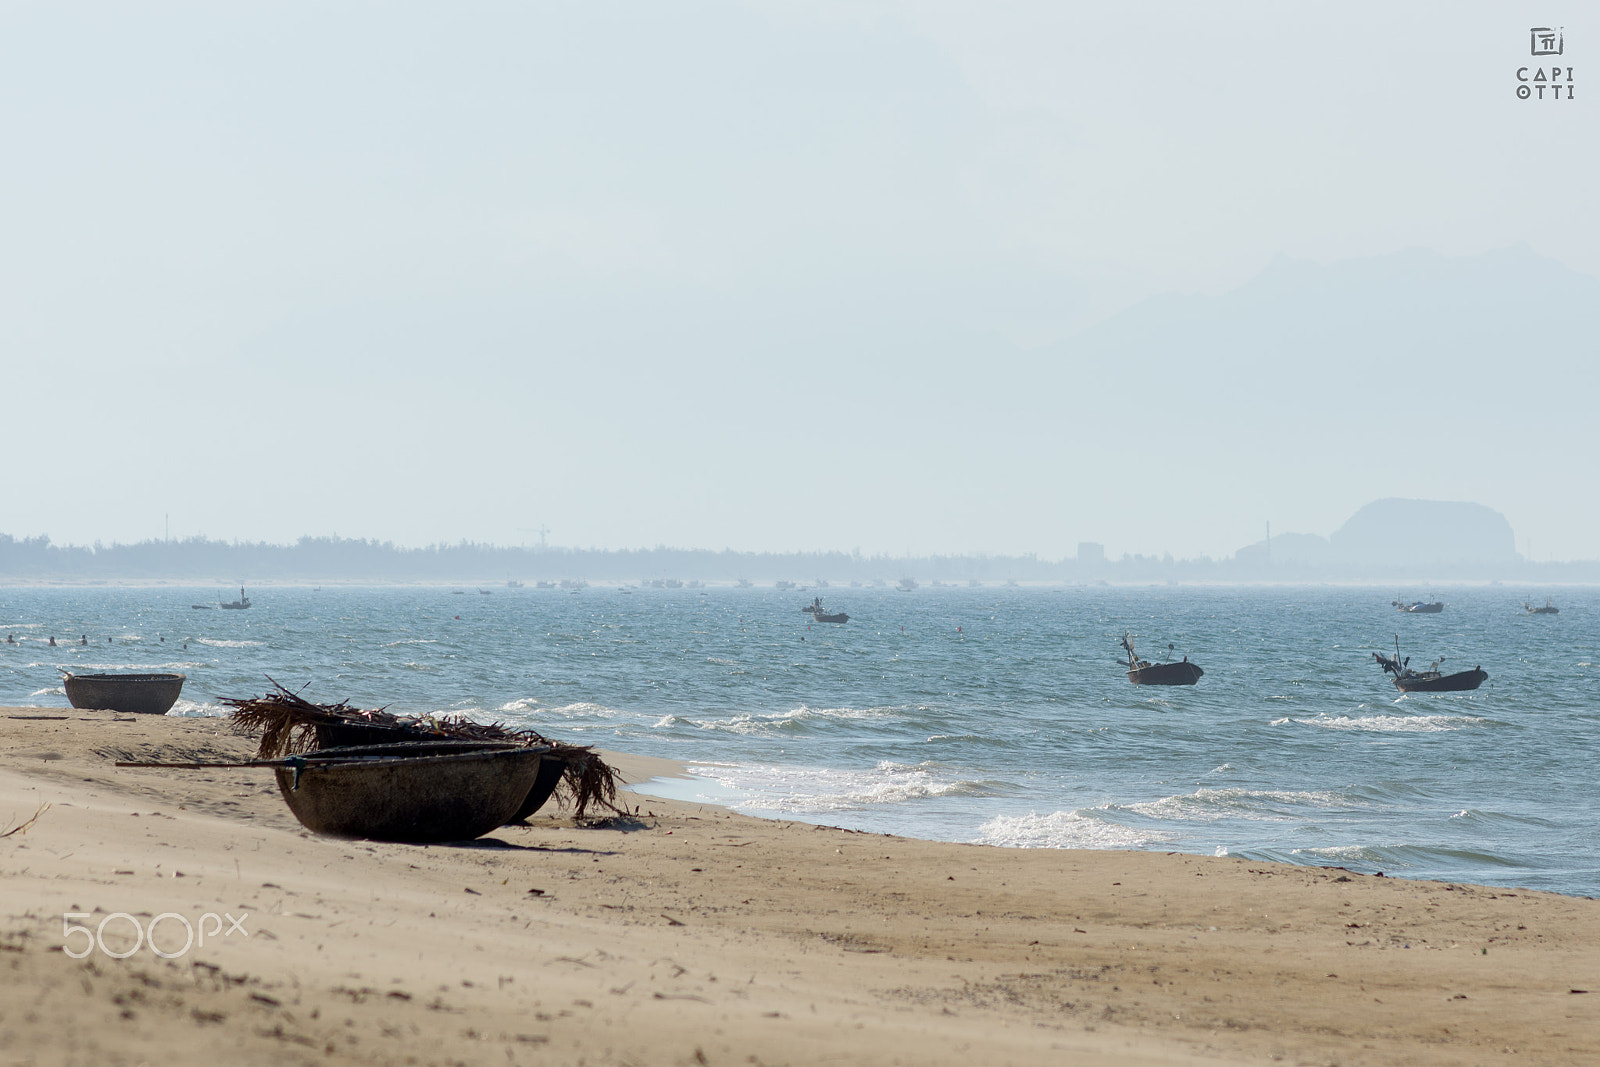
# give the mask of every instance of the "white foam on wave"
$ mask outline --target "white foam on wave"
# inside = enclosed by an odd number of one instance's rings
[[[261,641],[213,639],[207,638],[198,638],[198,643],[213,647],[229,648],[261,647],[267,643]]]
[[[1310,856],[1322,861],[1337,861],[1341,865],[1348,863],[1359,864],[1369,864],[1375,859],[1374,847],[1359,845],[1334,846],[1295,848],[1288,851],[1291,856]],[[1385,850],[1386,854],[1382,861],[1385,869],[1415,866]]]
[[[699,729],[747,735],[771,734],[810,721],[843,721],[881,719],[903,714],[907,709],[897,706],[883,706],[864,708],[812,708],[803,704],[797,708],[781,712],[766,714],[742,713],[723,719],[694,719],[681,716],[667,716],[674,723],[688,723]]]
[[[45,695],[65,695],[65,691],[64,686],[53,687],[40,689],[33,692],[29,695],[35,697]]]
[[[1020,848],[1105,849],[1135,849],[1174,839],[1174,835],[1161,831],[1127,827],[1089,813],[1074,811],[1057,811],[1050,814],[999,815],[982,824],[974,843]]]
[[[559,716],[567,718],[616,718],[624,713],[601,704],[590,702],[576,702],[571,704],[540,709],[539,714],[543,716]]]
[[[151,664],[119,663],[74,663],[70,665],[72,673],[77,674],[93,671],[126,672],[152,672],[180,670],[200,669],[208,665],[198,662],[181,661]],[[58,669],[62,661],[29,663],[29,668],[43,668]]]
[[[523,713],[535,711],[542,707],[542,702],[535,698],[529,697],[523,697],[500,705],[496,710],[502,713]]]
[[[1199,789],[1192,793],[1170,796],[1147,802],[1098,806],[1104,809],[1123,810],[1157,819],[1209,822],[1230,818],[1243,818],[1268,821],[1288,821],[1301,819],[1302,814],[1272,809],[1274,807],[1330,809],[1350,806],[1353,802],[1347,797],[1329,791],[1298,791],[1258,790],[1235,788]]]
[[[434,644],[439,643],[436,639],[413,638],[393,641],[386,643],[383,647],[393,648],[408,645]]]
[[[1290,722],[1324,729],[1397,733],[1424,733],[1473,728],[1491,725],[1491,721],[1482,717],[1453,715],[1416,715],[1331,716],[1324,713],[1312,718],[1290,718],[1275,720],[1273,726]]]
[[[946,796],[975,795],[984,791],[979,783],[947,777],[938,764],[903,764],[885,760],[869,770],[783,767],[772,765],[694,765],[695,774],[713,781],[740,798],[734,805],[738,811],[760,811],[799,815],[844,811]]]
[[[167,713],[170,717],[226,717],[231,714],[230,709],[217,704],[191,701],[181,697]]]

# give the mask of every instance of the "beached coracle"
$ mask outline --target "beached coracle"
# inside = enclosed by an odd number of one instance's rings
[[[179,698],[186,675],[177,673],[75,674],[63,671],[64,688],[69,702],[74,708],[111,710],[125,713],[165,715]]]
[[[543,747],[508,743],[438,741],[324,749],[286,758],[275,770],[280,792],[299,821],[314,832],[341,837],[416,843],[473,839],[512,820],[534,786],[547,750]]]
[[[618,773],[590,748],[551,740],[532,730],[513,730],[496,723],[487,725],[454,718],[401,718],[381,710],[361,710],[346,703],[320,704],[305,700],[274,682],[275,690],[259,698],[221,701],[234,709],[233,722],[243,730],[262,733],[257,755],[264,759],[351,745],[371,746],[447,741],[513,744],[541,748],[545,753],[540,771],[521,804],[509,818],[514,822],[531,816],[555,794],[572,805],[574,818],[584,818],[593,806],[614,811]]]

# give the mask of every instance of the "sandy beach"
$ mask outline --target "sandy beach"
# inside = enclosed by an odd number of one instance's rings
[[[0,840],[0,1058],[4,1064],[272,1063],[563,1064],[1002,1064],[1006,1063],[1585,1064],[1600,1062],[1600,904],[1593,900],[1179,854],[998,849],[865,834],[629,795],[630,815],[577,824],[557,811],[469,844],[414,846],[328,839],[307,834],[287,811],[267,770],[117,770],[112,761],[247,759],[255,747],[221,720],[137,717],[62,709],[0,708],[0,834],[36,820]],[[120,953],[158,916],[160,957],[146,944],[123,959],[63,952],[64,915]],[[632,782],[673,771],[672,763],[615,755]],[[76,952],[93,943],[80,928],[64,940]],[[207,935],[184,951],[186,921]]]

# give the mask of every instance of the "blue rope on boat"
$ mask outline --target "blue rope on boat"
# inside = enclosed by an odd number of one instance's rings
[[[291,786],[291,791],[297,791],[301,775],[306,766],[306,762],[304,758],[299,756],[288,756],[284,761],[286,765],[293,769],[293,774]]]

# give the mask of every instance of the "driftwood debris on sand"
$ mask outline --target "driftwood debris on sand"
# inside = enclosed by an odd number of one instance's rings
[[[583,819],[591,806],[621,812],[615,801],[619,774],[591,748],[555,741],[529,729],[510,729],[498,723],[482,724],[454,717],[398,717],[383,710],[361,710],[345,702],[320,704],[308,701],[274,681],[273,690],[260,697],[221,700],[234,709],[231,722],[245,732],[261,732],[258,759],[273,759],[343,742],[329,740],[342,728],[363,728],[386,735],[385,740],[412,741],[444,739],[501,742],[547,746],[567,764],[557,798],[573,807],[574,818]]]

